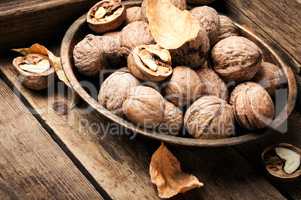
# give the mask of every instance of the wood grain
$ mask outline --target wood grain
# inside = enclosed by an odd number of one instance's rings
[[[39,123],[21,102],[5,84],[0,80],[0,135],[0,199],[76,199],[80,200],[91,199],[91,200],[102,199],[92,186],[71,161],[57,145]]]

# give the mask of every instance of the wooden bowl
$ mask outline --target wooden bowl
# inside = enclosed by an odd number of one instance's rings
[[[66,33],[61,46],[61,59],[64,71],[72,87],[80,96],[84,100],[93,108],[101,114],[116,123],[134,132],[147,137],[171,144],[194,147],[212,147],[231,146],[258,140],[272,133],[272,131],[262,130],[260,134],[253,132],[244,132],[242,135],[230,138],[222,139],[199,139],[180,137],[160,134],[153,131],[143,130],[132,123],[122,118],[115,115],[99,104],[97,100],[90,95],[88,93],[81,85],[78,79],[78,75],[73,62],[73,57],[72,55],[74,46],[87,34],[92,32],[87,28],[86,17],[83,16],[76,20]],[[286,120],[293,110],[295,104],[297,91],[296,86],[296,82],[294,74],[292,71],[273,50],[273,49],[251,32],[240,25],[236,24],[241,31],[242,35],[255,42],[264,52],[264,59],[277,65],[281,68],[287,80],[287,86],[288,90],[287,95],[287,102],[275,118],[270,127],[279,127]]]

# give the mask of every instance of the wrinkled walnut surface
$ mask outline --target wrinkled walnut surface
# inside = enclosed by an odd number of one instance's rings
[[[126,21],[125,19],[126,24],[133,23],[131,22],[138,21],[142,21],[143,19],[141,8],[142,7],[140,7],[134,6],[136,7],[131,7],[126,9]]]
[[[262,55],[261,51],[257,45],[251,41],[246,38],[238,36],[232,36],[222,40],[216,44],[212,50],[211,55],[213,63],[214,70],[218,73],[220,77],[226,81],[237,81],[239,82],[244,81],[251,80],[259,69],[262,61]]]
[[[123,68],[119,70],[110,75],[102,84],[100,90],[98,98],[99,102],[107,109],[120,116],[122,116],[123,115],[122,110],[122,106],[128,95],[131,88],[139,85],[139,81],[132,75],[129,72],[126,68]]]
[[[231,106],[225,101],[217,97],[213,96],[203,96],[193,103],[188,109],[185,114],[184,120],[184,124],[190,135],[191,135],[195,138],[212,139],[227,138],[235,135],[235,123],[233,111]]]
[[[130,89],[128,97],[123,104],[123,112],[127,118],[134,123],[145,128],[155,128],[160,125],[164,118],[165,105],[165,101],[161,94],[154,89],[149,87],[143,86],[138,86]]]
[[[247,82],[238,85],[233,91],[230,98],[230,104],[233,105],[235,117],[241,127],[251,130],[264,128],[269,125],[272,121],[275,113],[274,108],[274,104],[271,98],[268,93],[263,87],[256,83],[251,82]]]

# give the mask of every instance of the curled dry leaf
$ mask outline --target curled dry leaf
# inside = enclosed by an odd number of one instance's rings
[[[204,186],[204,184],[199,181],[195,176],[184,173],[181,169],[180,164],[176,157],[168,150],[166,146],[162,143],[158,150],[154,153],[151,159],[150,168],[150,174],[152,183],[156,185],[158,190],[159,196],[161,198],[170,198],[180,193],[184,193],[190,190]]]
[[[153,37],[157,43],[162,47],[166,49],[178,49],[187,42],[193,40],[198,37],[199,32],[200,28],[198,21],[186,10],[181,10],[173,5],[171,1],[163,0],[153,0],[151,1],[146,1],[146,15],[149,22],[149,27]]]

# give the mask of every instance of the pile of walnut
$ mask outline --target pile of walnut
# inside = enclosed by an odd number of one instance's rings
[[[264,61],[261,49],[255,43],[240,35],[239,31],[230,18],[218,14],[215,9],[207,6],[200,6],[186,12],[186,0],[171,0],[169,5],[165,3],[162,7],[162,12],[156,16],[158,0],[142,2],[142,7],[125,8],[118,0],[103,0],[92,7],[87,16],[87,23],[95,35],[89,34],[75,46],[73,54],[75,66],[81,74],[88,76],[97,76],[102,70],[110,68],[118,69],[102,82],[98,99],[101,105],[110,111],[142,127],[173,135],[179,135],[184,127],[193,138],[214,139],[232,137],[238,134],[237,128],[252,130],[266,128],[272,121],[275,114],[273,99],[275,92],[283,83],[283,75],[281,69],[273,64]],[[182,25],[197,27],[197,33],[193,34],[194,30],[185,32],[186,28],[166,31],[173,20],[164,17],[165,13],[177,15],[174,19],[178,22],[188,20],[192,23],[182,23]],[[201,5],[203,1],[188,1],[191,3]],[[176,31],[183,31],[178,38]],[[183,38],[191,38],[183,43]],[[177,26],[176,22],[169,27]]]

